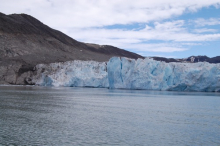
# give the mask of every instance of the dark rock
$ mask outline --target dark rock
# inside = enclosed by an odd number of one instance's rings
[[[220,63],[220,56],[215,56],[217,57],[210,58],[206,56],[189,56],[191,57],[180,59],[169,58],[159,57],[150,57],[153,58],[155,60],[159,61],[163,61],[168,63],[171,62],[183,62],[194,63],[201,62],[216,63]]]
[[[181,62],[179,60],[171,58],[157,57],[150,57],[153,58],[155,60],[159,61],[163,61],[168,63],[171,62]]]

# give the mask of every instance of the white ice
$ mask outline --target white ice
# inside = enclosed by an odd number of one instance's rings
[[[93,87],[98,87],[128,89],[136,89],[159,90],[186,91],[213,91],[220,92],[220,64],[212,64],[204,62],[196,63],[167,63],[153,60],[148,58],[144,59],[139,59],[135,60],[122,57],[114,57],[109,60],[107,64],[104,61],[103,63],[92,61],[72,61],[61,63],[53,63],[48,65],[42,64],[37,66],[37,75],[32,78],[36,84],[46,86],[70,86]]]

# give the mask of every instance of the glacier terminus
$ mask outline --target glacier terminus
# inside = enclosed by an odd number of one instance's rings
[[[42,86],[56,86],[79,87],[95,87],[99,88],[122,89],[133,89],[156,90],[181,91],[192,91],[215,92],[220,92],[220,64],[211,64],[206,62],[192,63],[177,63],[173,62],[169,63],[158,61],[156,61],[150,58],[140,59],[131,59],[123,57],[113,57],[107,62],[85,61],[79,61],[79,60],[55,63],[47,64],[40,64],[36,66],[35,73],[30,76],[27,81],[30,84],[34,84]]]

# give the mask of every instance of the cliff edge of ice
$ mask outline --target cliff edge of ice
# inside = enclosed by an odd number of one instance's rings
[[[123,57],[112,57],[107,63],[103,62],[89,61],[70,61],[61,63],[41,64],[36,66],[36,71],[35,75],[31,77],[31,82],[38,85],[45,86],[56,86],[87,87],[117,88],[124,89],[135,89],[158,90],[185,91],[193,91],[216,92],[220,92],[220,64],[211,64],[206,62],[192,63],[167,63],[153,60],[148,58],[144,59],[130,59]]]

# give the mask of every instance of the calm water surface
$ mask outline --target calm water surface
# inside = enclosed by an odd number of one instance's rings
[[[168,146],[174,145],[195,146],[220,146],[220,93],[197,93],[175,92],[143,91],[115,90],[88,88],[58,88],[9,86],[9,87],[2,86],[0,89],[0,145],[40,145],[55,145],[59,146],[63,145],[67,146],[78,145],[86,146],[101,145],[139,146],[146,145],[152,146],[156,145],[161,146],[163,145]]]

